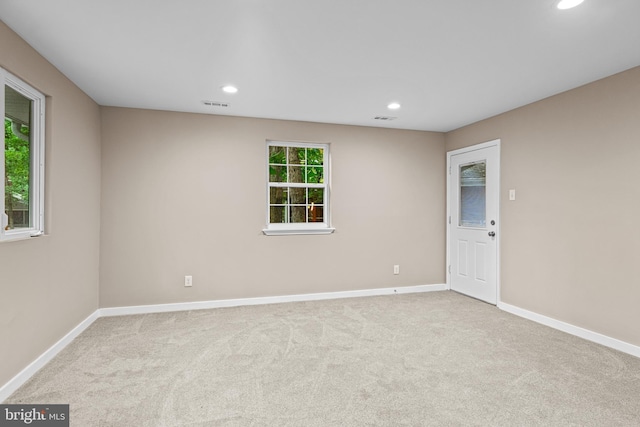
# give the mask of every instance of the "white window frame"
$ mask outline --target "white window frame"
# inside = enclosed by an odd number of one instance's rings
[[[30,221],[31,227],[9,230],[5,230],[7,219],[5,212],[5,138],[3,133],[0,154],[0,186],[2,197],[0,197],[0,242],[23,239],[38,236],[44,234],[44,193],[45,125],[45,96],[39,91],[4,69],[0,68],[0,111],[4,121],[5,113],[5,86],[8,86],[32,101],[32,108],[30,120],[30,185],[29,192],[30,198],[29,205]]]
[[[329,152],[330,148],[330,144],[326,143],[319,143],[299,142],[268,140],[266,144],[266,227],[263,231],[264,235],[292,235],[315,234],[331,234],[336,230],[330,226],[330,157]],[[323,168],[324,180],[322,188],[324,189],[323,218],[323,222],[305,223],[270,223],[270,188],[274,186],[286,186],[291,187],[293,183],[271,183],[269,171],[269,146],[308,148],[319,148],[323,149]],[[306,187],[309,185],[302,185]]]

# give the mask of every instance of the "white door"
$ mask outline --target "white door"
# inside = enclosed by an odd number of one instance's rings
[[[499,188],[500,142],[497,140],[448,153],[449,176],[448,180],[448,276],[450,289],[493,304],[497,303],[498,288]]]

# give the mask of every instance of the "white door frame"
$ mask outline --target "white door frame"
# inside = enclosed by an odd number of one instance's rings
[[[446,288],[451,291],[451,246],[450,242],[451,236],[451,219],[452,203],[456,203],[458,200],[452,200],[451,193],[452,186],[451,179],[451,160],[452,156],[491,147],[497,147],[498,153],[498,158],[501,159],[501,155],[500,151],[501,143],[501,139],[496,139],[490,141],[459,149],[447,152],[447,165],[446,172],[447,174],[446,203]],[[501,204],[500,195],[500,182],[501,180],[499,167],[498,176],[498,208],[496,214],[497,232],[496,241],[496,306],[501,303],[500,283],[501,271],[500,273],[501,257],[500,253],[501,231],[500,208]]]

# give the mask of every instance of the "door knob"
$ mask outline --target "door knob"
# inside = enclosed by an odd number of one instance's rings
[[[487,234],[491,237],[494,237],[495,236],[495,232],[493,231],[492,231]]]

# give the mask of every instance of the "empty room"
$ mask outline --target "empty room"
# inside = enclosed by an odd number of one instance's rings
[[[4,193],[0,207],[0,425],[143,426],[376,426],[471,425],[504,426],[640,426],[640,280],[629,276],[629,267],[640,263],[640,191],[637,183],[640,157],[640,4],[637,0],[339,1],[276,0],[94,1],[0,0],[0,71],[5,129],[0,161]]]

